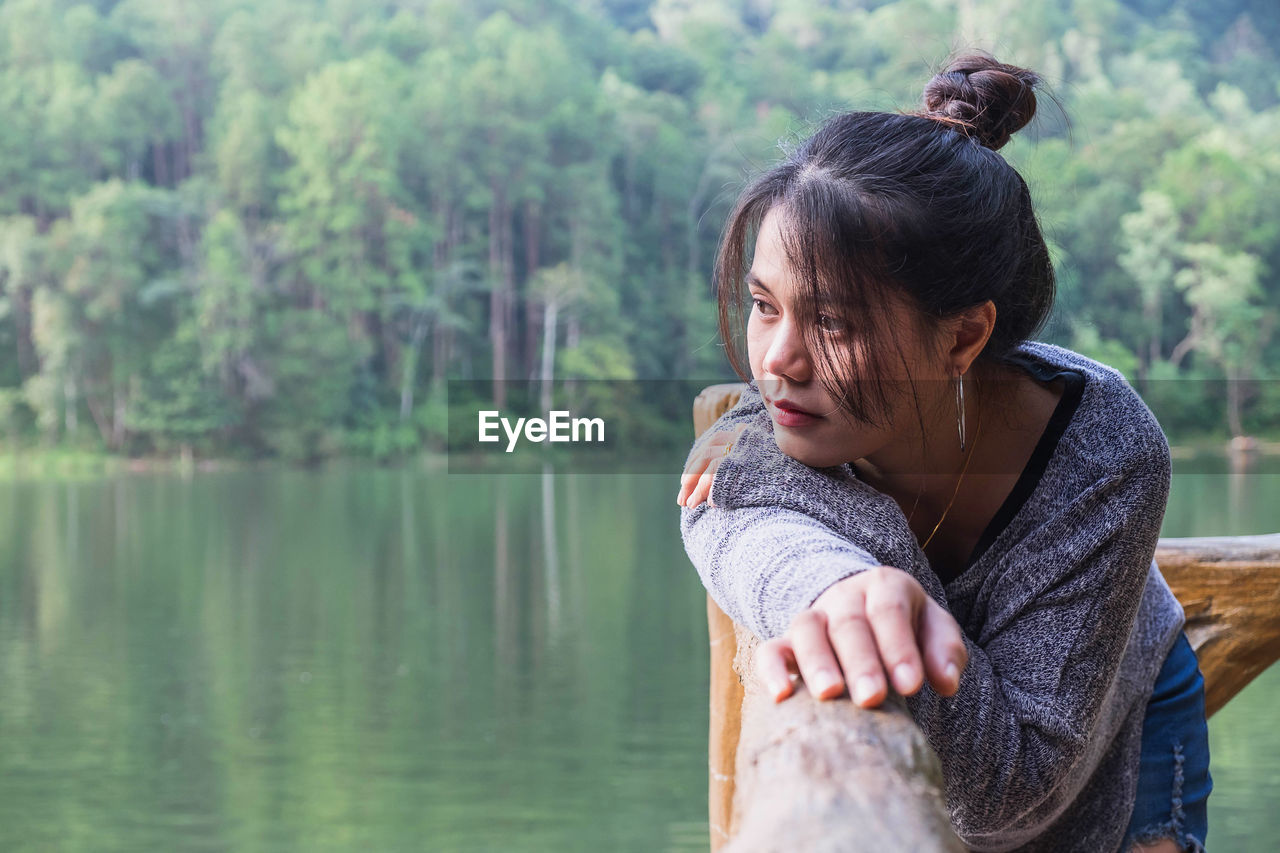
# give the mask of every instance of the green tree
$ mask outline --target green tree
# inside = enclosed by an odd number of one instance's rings
[[[1188,352],[1196,352],[1221,368],[1227,383],[1227,421],[1233,436],[1243,435],[1242,414],[1245,381],[1253,378],[1259,364],[1259,355],[1274,328],[1276,314],[1260,305],[1259,263],[1257,258],[1246,253],[1227,253],[1219,245],[1199,243],[1185,246],[1183,253],[1187,265],[1175,275],[1175,285],[1182,291],[1193,312],[1188,335],[1174,347],[1170,360],[1175,367]]]
[[[1143,321],[1148,338],[1142,365],[1142,375],[1162,357],[1161,329],[1162,325],[1161,302],[1172,289],[1180,245],[1179,236],[1180,223],[1172,200],[1160,192],[1148,191],[1141,194],[1139,210],[1121,217],[1125,251],[1118,259],[1120,266],[1138,285],[1141,296]]]

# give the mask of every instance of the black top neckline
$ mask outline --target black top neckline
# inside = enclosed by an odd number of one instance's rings
[[[1062,378],[1065,383],[1064,391],[1030,457],[1013,488],[980,536],[961,572],[940,574],[939,578],[945,584],[950,583],[974,565],[995,541],[1025,504],[1038,485],[1059,443],[1080,403],[1086,382],[1086,376],[1077,369],[1057,366],[1028,353],[1015,353],[1006,360],[1024,369],[1037,379],[1047,383]]]

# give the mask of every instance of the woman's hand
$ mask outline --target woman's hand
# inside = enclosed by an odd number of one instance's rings
[[[676,504],[693,509],[705,500],[714,505],[709,499],[713,479],[716,471],[736,440],[745,428],[747,424],[742,424],[734,428],[724,430],[714,433],[696,454],[691,456],[681,477],[681,484]]]
[[[883,566],[858,573],[832,585],[806,610],[795,616],[787,633],[762,643],[756,651],[756,672],[777,703],[795,692],[790,674],[799,673],[814,696],[823,700],[840,696],[848,683],[853,701],[863,707],[877,707],[887,696],[886,672],[891,674],[893,688],[903,696],[917,693],[925,677],[941,696],[953,696],[968,658],[960,628],[949,612],[931,599],[917,581],[903,570]]]

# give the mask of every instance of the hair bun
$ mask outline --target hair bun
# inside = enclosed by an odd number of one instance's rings
[[[1012,134],[1026,125],[1036,113],[1036,98],[1034,90],[1043,80],[1033,71],[1001,63],[989,55],[974,53],[953,59],[944,70],[933,77],[924,89],[924,116],[943,122],[977,140],[985,147],[997,150],[1008,142]]]

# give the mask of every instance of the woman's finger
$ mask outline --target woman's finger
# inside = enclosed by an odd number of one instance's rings
[[[693,483],[688,494],[685,499],[684,506],[692,509],[707,500],[712,484],[716,465],[711,462]]]
[[[682,506],[686,505],[687,500],[710,461],[710,457],[704,451],[690,459],[685,471],[681,476],[681,484],[677,499],[677,504]]]
[[[886,681],[878,650],[869,624],[866,619],[863,602],[859,599],[837,613],[828,613],[828,635],[846,679],[854,702],[863,707],[876,707],[887,697]]]
[[[759,645],[756,650],[755,663],[757,675],[776,703],[789,697],[794,691],[791,675],[798,670],[793,650],[786,635],[774,638]]]
[[[792,622],[787,634],[791,644],[800,673],[811,693],[818,699],[834,698],[844,692],[844,683],[837,659],[827,633],[827,619],[821,611],[809,609],[798,614]]]
[[[681,487],[677,502],[682,505],[686,505],[689,496],[697,486],[700,480],[709,467],[724,450],[704,447],[698,453],[691,457],[681,478]]]
[[[881,582],[869,584],[866,590],[866,610],[881,660],[895,689],[904,696],[914,694],[923,684],[924,674],[916,630],[916,618],[920,602],[914,601],[909,576],[901,578],[884,573]],[[898,572],[895,568],[885,572]]]
[[[726,433],[713,435],[713,438],[691,457],[685,466],[685,471],[680,476],[680,491],[675,498],[679,506],[689,506],[689,497],[707,472],[708,467],[724,455],[724,447],[732,442],[732,438]]]
[[[968,662],[968,653],[961,630],[953,616],[945,609],[930,599],[925,606],[921,620],[920,645],[923,650],[928,679],[936,692],[943,696],[953,696],[958,689],[961,675]]]
[[[684,506],[691,508],[696,507],[704,501],[709,501],[714,507],[714,502],[710,500],[710,495],[716,473],[722,461],[723,455],[712,459],[695,483],[690,493],[686,498]]]
[[[740,426],[736,429],[721,431],[710,437],[699,451],[690,457],[681,476],[681,485],[677,498],[677,505],[695,507],[709,492],[710,480],[714,475],[714,471],[709,469],[724,457],[745,426]],[[706,491],[697,503],[690,504],[689,498],[703,479],[706,479]]]

